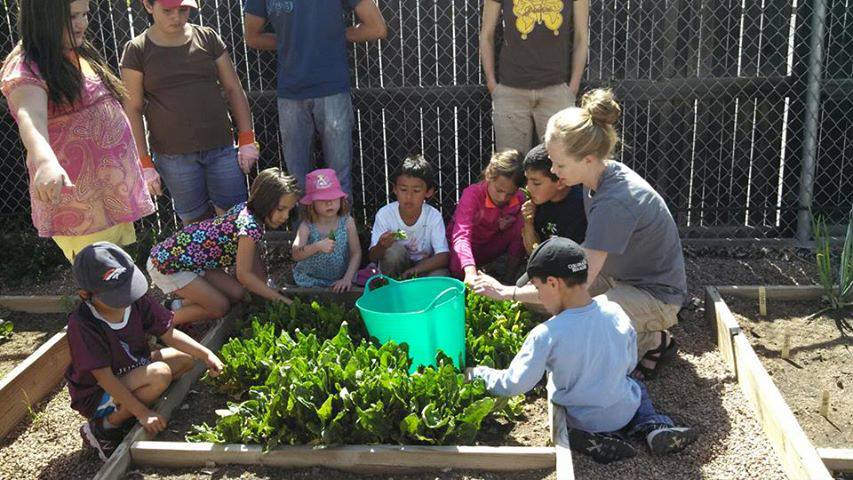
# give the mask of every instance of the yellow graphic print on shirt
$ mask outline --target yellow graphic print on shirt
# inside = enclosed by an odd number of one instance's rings
[[[562,0],[513,0],[513,12],[517,18],[516,23],[516,27],[520,34],[522,40],[527,39],[527,35],[534,30],[535,26],[542,23],[549,29],[553,31],[555,36],[559,34],[559,28],[562,26],[563,20],[562,12],[564,4]]]

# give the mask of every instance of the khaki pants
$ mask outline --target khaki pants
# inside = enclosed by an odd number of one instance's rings
[[[393,278],[400,278],[403,272],[412,267],[414,263],[411,260],[406,249],[402,243],[397,242],[387,250],[379,262],[379,271],[383,274]],[[446,268],[440,268],[421,275],[422,276],[450,276],[450,271]]]
[[[646,291],[617,281],[604,275],[599,275],[589,290],[590,296],[604,295],[610,300],[620,305],[631,320],[637,334],[638,362],[649,351],[656,348],[660,345],[660,332],[671,327],[677,323],[678,319],[677,315],[681,307],[680,305],[667,304],[657,299]]]
[[[496,143],[496,150],[515,149],[523,156],[530,150],[533,144],[538,144],[543,140],[548,120],[556,113],[575,104],[575,97],[571,92],[567,84],[563,83],[539,89],[531,90],[514,88],[499,84],[492,93],[493,109],[493,120]],[[533,142],[534,126],[537,140]]]

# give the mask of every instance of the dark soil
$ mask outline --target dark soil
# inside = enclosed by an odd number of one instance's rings
[[[54,334],[62,330],[67,322],[67,316],[63,314],[31,314],[19,312],[8,312],[4,319],[14,324],[14,330],[10,339],[0,343],[0,379],[7,374],[23,361]]]
[[[768,301],[766,317],[759,316],[758,301],[729,298],[726,301],[765,367],[801,425],[815,446],[833,448],[853,448],[853,337],[843,336],[836,325],[834,315],[853,320],[853,309],[821,315],[811,320],[804,319],[824,306],[820,300],[791,302]],[[827,419],[820,415],[819,410],[824,390],[830,393],[830,401]],[[789,359],[783,359],[781,355],[786,335],[789,343]]]

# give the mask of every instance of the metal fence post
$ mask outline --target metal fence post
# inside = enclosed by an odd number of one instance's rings
[[[817,137],[820,124],[820,113],[822,70],[824,55],[824,43],[826,11],[826,0],[815,0],[813,15],[811,21],[810,55],[807,79],[806,102],[806,113],[802,151],[802,167],[800,176],[797,229],[797,239],[800,244],[805,244],[810,240],[812,227],[811,216],[816,166],[817,146]]]

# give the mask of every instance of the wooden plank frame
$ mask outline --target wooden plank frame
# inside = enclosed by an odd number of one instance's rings
[[[4,437],[25,417],[31,406],[39,402],[59,384],[70,361],[70,353],[65,328],[50,338],[0,380],[0,438]],[[75,303],[67,297],[57,296],[0,296],[0,306],[7,309],[35,314],[64,313]]]
[[[300,468],[321,467],[360,473],[401,473],[445,468],[488,471],[511,471],[552,468],[555,463],[555,450],[549,447],[428,446],[386,445],[351,445],[327,447],[295,446],[280,447],[264,452],[261,445],[228,444],[222,445],[207,443],[136,441],[131,447],[131,456],[134,464],[164,467],[199,467],[228,464],[275,466],[285,468]]]
[[[742,390],[752,405],[768,439],[776,452],[789,479],[832,479],[829,469],[840,471],[853,471],[853,449],[816,449],[798,422],[746,337],[742,334],[735,318],[723,300],[721,295],[729,295],[757,300],[759,289],[764,288],[767,300],[798,300],[820,298],[823,289],[813,286],[724,286],[720,287],[706,287],[706,319],[716,324],[714,330],[717,334],[718,347],[726,362],[735,374]]]

